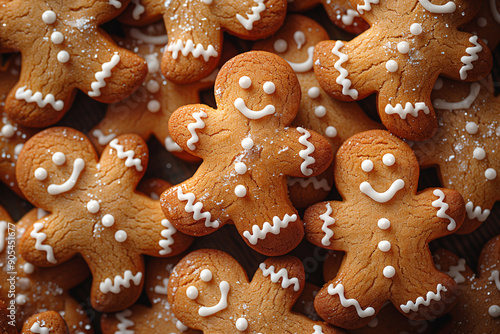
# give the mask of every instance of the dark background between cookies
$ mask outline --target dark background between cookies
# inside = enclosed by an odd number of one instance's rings
[[[500,204],[497,202],[487,220],[476,230],[472,233],[467,235],[453,235],[433,241],[430,246],[433,251],[439,248],[448,249],[466,260],[468,265],[475,270],[477,266],[477,261],[481,250],[488,240],[495,236],[500,234]],[[251,278],[259,265],[266,257],[252,250],[246,245],[232,225],[228,225],[213,234],[197,239],[188,251],[203,248],[214,248],[223,250],[227,252],[242,264]],[[178,184],[191,176],[197,170],[197,165],[185,162],[168,153],[153,136],[148,142],[150,152],[149,165],[144,178],[161,178],[173,184]],[[104,116],[107,106],[93,100],[79,91],[72,108],[57,125],[73,127],[87,134]],[[300,258],[304,264],[307,281],[320,286],[324,284],[322,276],[322,267],[327,251],[303,241],[291,254]],[[5,207],[15,221],[19,219],[32,208],[31,204],[21,199],[4,184],[0,182],[0,204]],[[87,312],[94,324],[96,333],[100,333],[99,328],[100,314],[91,308],[89,294],[91,281],[90,277],[85,283],[71,291],[73,295]],[[326,13],[321,6],[304,14],[321,23],[329,32],[331,39],[350,40],[353,36],[337,28],[330,22]],[[420,171],[419,190],[435,186],[441,186],[434,168]],[[494,52],[494,63],[492,72],[496,95],[500,94],[500,45]],[[378,120],[375,101],[376,97],[372,96],[360,102],[361,107],[373,119]],[[225,39],[236,47],[239,53],[250,50],[251,42],[243,41],[226,34]],[[112,34],[121,35],[121,25],[113,21],[103,27]],[[202,102],[215,107],[212,89],[202,92]],[[341,199],[334,189],[327,199]],[[148,305],[148,299],[143,295],[138,302]]]

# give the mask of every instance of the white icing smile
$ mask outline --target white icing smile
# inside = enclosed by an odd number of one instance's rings
[[[294,63],[287,60],[287,61],[292,68],[296,73],[303,73],[309,71],[313,68],[313,60],[314,46],[312,46],[307,49],[308,54],[308,58],[305,62],[299,63]]]
[[[401,179],[396,179],[391,185],[387,191],[381,193],[374,190],[369,182],[362,182],[359,187],[361,192],[368,196],[373,200],[380,203],[385,203],[392,199],[396,193],[400,190],[404,188],[404,181]]]
[[[261,110],[256,111],[248,108],[246,105],[245,101],[241,98],[237,98],[234,102],[234,106],[245,116],[250,119],[259,119],[268,115],[274,114],[275,112],[275,107],[272,105],[267,105]]]
[[[227,299],[230,287],[229,283],[227,281],[224,281],[220,282],[219,287],[221,293],[221,297],[219,302],[215,305],[210,307],[200,307],[199,311],[198,312],[200,316],[204,317],[209,316],[227,308],[228,304]]]

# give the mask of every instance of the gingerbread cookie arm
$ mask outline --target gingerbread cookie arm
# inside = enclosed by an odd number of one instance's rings
[[[65,322],[59,313],[52,311],[40,313],[29,318],[23,325],[21,333],[24,334],[48,333],[53,334],[69,334],[67,326]]]
[[[466,263],[465,259],[459,257],[453,253],[444,249],[438,249],[433,256],[435,264],[437,269],[446,274],[452,278],[459,284],[466,282],[470,279],[474,277],[474,272]]]

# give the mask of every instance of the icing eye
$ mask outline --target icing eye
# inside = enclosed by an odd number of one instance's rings
[[[241,88],[246,89],[247,89],[251,86],[252,82],[251,79],[247,76],[242,76],[239,80],[239,84]]]
[[[205,269],[200,273],[200,277],[202,281],[207,282],[211,281],[212,279],[212,272],[210,270],[206,269]]]
[[[369,172],[373,170],[373,166],[374,166],[372,161],[370,160],[364,160],[361,165],[362,170],[365,172]]]
[[[305,35],[302,31],[296,31],[294,34],[294,39],[297,44],[297,48],[300,49],[304,45],[306,40]]]
[[[389,153],[384,155],[382,160],[385,166],[390,166],[394,165],[395,161],[395,158],[393,154],[392,154]]]
[[[66,160],[64,153],[60,152],[56,152],[52,157],[52,159],[53,163],[59,166],[64,164]]]
[[[36,179],[42,181],[46,179],[48,175],[48,171],[41,167],[40,167],[36,169],[34,175]]]
[[[280,52],[281,53],[286,51],[288,46],[286,41],[283,39],[279,39],[274,42],[274,48],[276,52]]]
[[[189,286],[186,291],[186,294],[189,299],[193,300],[197,298],[199,293],[198,289],[194,286]]]
[[[263,86],[264,92],[269,95],[274,93],[276,89],[276,88],[273,82],[265,82]]]

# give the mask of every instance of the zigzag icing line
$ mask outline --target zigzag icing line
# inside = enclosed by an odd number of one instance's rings
[[[192,115],[193,117],[196,121],[195,123],[189,123],[187,127],[191,135],[191,138],[187,140],[187,145],[190,150],[194,150],[197,148],[194,144],[198,142],[199,138],[196,132],[197,129],[202,129],[205,127],[205,123],[200,119],[203,118],[201,117],[206,118],[208,117],[206,113],[202,111],[201,112],[197,112]]]
[[[89,97],[95,97],[101,95],[100,89],[106,86],[105,79],[111,77],[111,71],[120,61],[120,57],[116,51],[113,56],[109,62],[105,62],[102,66],[102,71],[96,72],[95,77],[96,81],[92,82],[91,85],[92,90],[87,93]]]
[[[355,17],[359,17],[361,15],[356,10],[348,9],[346,14],[342,15],[341,20],[344,25],[352,25]]]
[[[479,206],[474,207],[473,203],[469,201],[466,205],[466,209],[467,215],[470,220],[476,219],[480,222],[484,222],[488,217],[490,213],[490,210],[486,209],[483,211],[481,207]]]
[[[45,108],[49,104],[57,111],[61,111],[64,107],[64,102],[61,100],[55,100],[55,96],[52,94],[47,94],[44,98],[42,92],[35,92],[33,95],[33,91],[29,89],[26,90],[27,86],[24,86],[17,89],[14,97],[18,100],[24,100],[28,103],[36,103],[41,108]]]
[[[437,217],[442,218],[448,219],[450,222],[447,227],[447,228],[450,232],[456,228],[456,223],[454,219],[448,215],[447,216],[446,212],[450,206],[442,200],[446,197],[442,190],[436,189],[433,192],[434,195],[439,197],[438,199],[432,202],[432,206],[435,207],[439,208],[438,212],[437,213]]]
[[[252,7],[252,14],[247,15],[249,19],[245,19],[242,15],[238,14],[236,16],[237,20],[241,23],[246,30],[252,30],[253,28],[253,24],[257,21],[261,19],[260,13],[264,11],[266,8],[265,3],[264,5],[264,0],[254,0],[255,3],[257,3],[257,6]]]
[[[352,99],[357,99],[358,95],[358,91],[355,89],[351,89],[351,81],[347,77],[349,73],[345,68],[342,68],[342,64],[348,60],[348,56],[338,50],[345,45],[340,41],[336,41],[334,48],[332,50],[333,54],[340,58],[334,63],[334,68],[340,72],[340,75],[336,78],[336,83],[342,85],[343,89],[342,90],[342,95],[349,95]]]
[[[482,51],[482,46],[477,42],[478,38],[477,36],[473,36],[469,38],[469,42],[471,42],[475,46],[466,48],[466,53],[470,55],[461,57],[461,61],[465,65],[461,67],[460,72],[459,70],[461,80],[465,80],[467,77],[467,71],[472,69],[473,67],[472,62],[476,61],[480,57],[476,54]]]
[[[132,316],[132,311],[129,309],[125,309],[124,311],[116,313],[115,316],[118,321],[119,319],[119,324],[117,325],[118,331],[115,332],[115,334],[133,334],[136,332],[133,330],[129,330],[128,327],[133,326],[134,326],[134,322],[126,318]]]
[[[341,283],[337,284],[335,288],[333,288],[333,284],[330,284],[328,288],[328,293],[333,296],[333,295],[338,294],[340,298],[340,301],[343,307],[347,307],[354,306],[356,309],[358,316],[362,318],[369,317],[375,314],[375,312],[374,308],[370,307],[369,307],[364,310],[361,307],[359,303],[356,299],[350,298],[352,299],[346,299],[344,295],[344,287]]]
[[[181,187],[177,187],[177,194],[179,201],[189,201],[185,206],[185,211],[189,213],[193,213],[193,219],[198,220],[205,219],[205,226],[208,227],[219,228],[219,221],[211,221],[211,214],[208,212],[201,212],[203,205],[201,202],[194,203],[195,199],[195,195],[192,193],[183,194]]]
[[[169,278],[163,278],[162,283],[164,284],[162,285],[158,285],[154,287],[154,292],[158,294],[168,295],[168,288]]]
[[[142,13],[143,14],[145,12],[145,8],[140,2],[140,0],[132,0],[131,2],[135,5],[134,9],[132,12],[132,16],[134,20],[139,20]],[[164,44],[167,42],[163,43]]]
[[[115,133],[111,133],[107,135],[104,135],[103,132],[99,129],[95,129],[92,133],[92,135],[96,138],[97,138],[99,144],[102,145],[107,145],[110,141],[116,137],[116,135]]]
[[[315,159],[309,155],[314,152],[315,148],[313,144],[308,141],[311,136],[309,131],[301,127],[297,127],[298,132],[304,134],[299,137],[299,143],[307,147],[306,149],[299,151],[299,155],[304,161],[301,165],[301,169],[302,173],[306,176],[310,176],[313,172],[313,170],[307,167],[314,163]]]
[[[161,235],[164,239],[159,241],[159,244],[163,249],[159,251],[160,256],[161,255],[165,255],[170,254],[173,250],[169,247],[174,244],[173,233],[174,235],[177,231],[173,225],[166,219],[161,220],[161,225],[166,228],[165,229],[161,231]]]
[[[252,232],[246,231],[243,232],[243,236],[253,245],[257,244],[258,240],[262,240],[266,238],[267,234],[270,233],[277,235],[282,228],[286,228],[288,226],[289,222],[293,222],[297,220],[297,216],[298,215],[294,214],[290,216],[286,213],[282,221],[278,216],[273,217],[273,226],[269,222],[265,222],[261,228],[257,225],[252,225]]]
[[[138,272],[134,276],[130,270],[126,270],[123,277],[119,275],[115,276],[113,280],[107,278],[102,282],[100,284],[99,288],[102,293],[106,293],[111,292],[115,294],[121,293],[121,286],[126,288],[130,288],[131,284],[130,285],[131,280],[137,287],[141,283],[142,277],[142,273]]]
[[[287,182],[288,186],[293,186],[298,183],[303,188],[305,188],[312,184],[314,189],[316,190],[321,189],[325,191],[329,191],[332,189],[331,188],[328,183],[328,180],[324,178],[320,180],[315,176],[307,178],[302,178],[288,177]]]
[[[361,14],[365,13],[363,12],[365,11],[369,11],[372,9],[371,5],[374,4],[378,4],[379,2],[379,0],[365,0],[363,5],[357,5],[357,11]]]
[[[325,246],[330,246],[331,244],[330,239],[334,234],[334,232],[328,227],[335,223],[335,219],[330,216],[330,215],[333,211],[329,202],[328,204],[327,202],[326,207],[327,211],[318,217],[324,222],[322,226],[322,230],[325,234],[326,235],[322,238],[321,243]]]
[[[398,103],[394,108],[391,104],[386,105],[385,109],[385,113],[389,115],[395,114],[399,115],[401,119],[406,119],[407,115],[410,114],[415,117],[417,117],[419,111],[423,111],[425,114],[429,114],[429,109],[425,104],[424,102],[416,102],[414,107],[410,102],[406,102],[404,109],[403,109],[402,105]]]
[[[57,261],[54,256],[53,248],[49,245],[43,245],[42,243],[47,239],[47,235],[45,233],[39,232],[43,227],[44,229],[44,224],[40,222],[33,224],[34,229],[30,232],[30,236],[36,240],[35,248],[40,251],[44,251],[48,254],[47,255],[46,257],[48,262],[53,263],[57,263]]]
[[[295,277],[290,279],[288,276],[288,272],[284,267],[277,272],[275,272],[275,267],[272,265],[267,269],[265,263],[261,263],[258,267],[262,270],[264,278],[271,275],[271,280],[273,283],[277,283],[281,277],[282,281],[281,287],[285,289],[294,284],[293,291],[299,291],[300,287],[299,280]]]
[[[441,299],[441,291],[448,291],[445,287],[438,283],[437,288],[437,292],[435,293],[432,291],[427,292],[425,299],[422,297],[418,297],[415,302],[411,301],[409,301],[404,305],[400,305],[401,310],[405,313],[409,313],[411,311],[417,312],[420,305],[429,306],[432,300],[440,301]]]
[[[50,333],[50,329],[42,325],[37,321],[38,322],[33,323],[33,324],[30,329],[30,330],[32,333],[41,334],[48,334]]]
[[[195,58],[199,58],[201,54],[203,57],[206,63],[210,57],[217,57],[218,53],[212,45],[209,45],[206,50],[201,43],[197,44],[195,48],[194,43],[191,39],[186,40],[185,46],[183,41],[179,39],[174,43],[169,44],[166,51],[172,52],[172,58],[177,60],[180,51],[184,57],[191,53]]]
[[[126,167],[130,167],[135,166],[136,170],[140,172],[143,170],[142,163],[141,159],[137,158],[134,158],[135,153],[134,150],[129,150],[125,152],[124,153],[124,148],[122,145],[118,144],[118,139],[113,139],[110,143],[109,145],[117,151],[117,155],[119,159],[125,159],[126,157],[125,165]]]
[[[456,283],[461,283],[465,282],[465,277],[460,273],[465,270],[465,263],[466,263],[465,259],[461,258],[456,266],[451,266],[449,267],[449,271],[445,273],[455,280]]]

